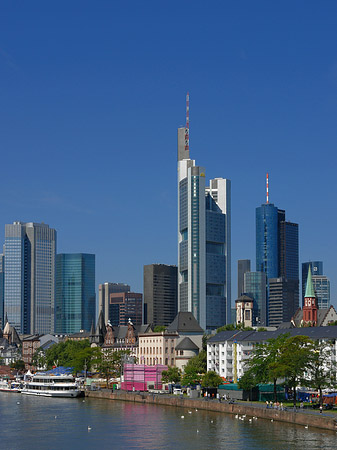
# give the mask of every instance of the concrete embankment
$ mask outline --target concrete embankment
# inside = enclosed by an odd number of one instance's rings
[[[284,411],[269,409],[242,403],[229,404],[224,402],[220,403],[215,400],[206,401],[201,399],[180,398],[180,397],[155,394],[148,394],[124,392],[119,391],[112,393],[111,390],[103,390],[99,391],[88,391],[84,394],[88,397],[130,402],[152,404],[186,408],[194,408],[217,412],[246,415],[251,417],[255,416],[263,419],[279,421],[301,425],[337,431],[337,418],[305,413],[290,411]]]

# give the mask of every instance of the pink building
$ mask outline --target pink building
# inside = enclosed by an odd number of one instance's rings
[[[163,365],[148,366],[144,364],[124,364],[124,380],[121,384],[121,389],[124,390],[131,391],[135,390],[140,391],[147,391],[150,387],[150,386],[154,389],[162,389],[161,377],[164,370],[167,370],[167,366]]]

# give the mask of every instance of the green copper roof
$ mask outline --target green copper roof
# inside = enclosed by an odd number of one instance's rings
[[[310,264],[309,266],[307,280],[306,286],[305,297],[306,298],[314,298],[316,297],[315,292],[313,287],[311,269]]]

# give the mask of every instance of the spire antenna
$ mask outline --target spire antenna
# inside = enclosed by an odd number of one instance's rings
[[[189,151],[189,94],[187,91],[186,100],[186,118],[185,135],[185,151]]]
[[[269,201],[269,175],[267,172],[266,179],[266,202],[268,205]]]

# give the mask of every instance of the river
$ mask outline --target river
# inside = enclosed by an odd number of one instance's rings
[[[28,396],[10,393],[0,393],[0,450],[62,450],[66,449],[97,450],[109,449],[202,450],[213,449],[248,450],[252,449],[265,450],[286,450],[335,449],[337,444],[337,433],[320,430],[259,419],[254,421],[236,419],[233,415],[160,406],[94,399],[56,399]]]

